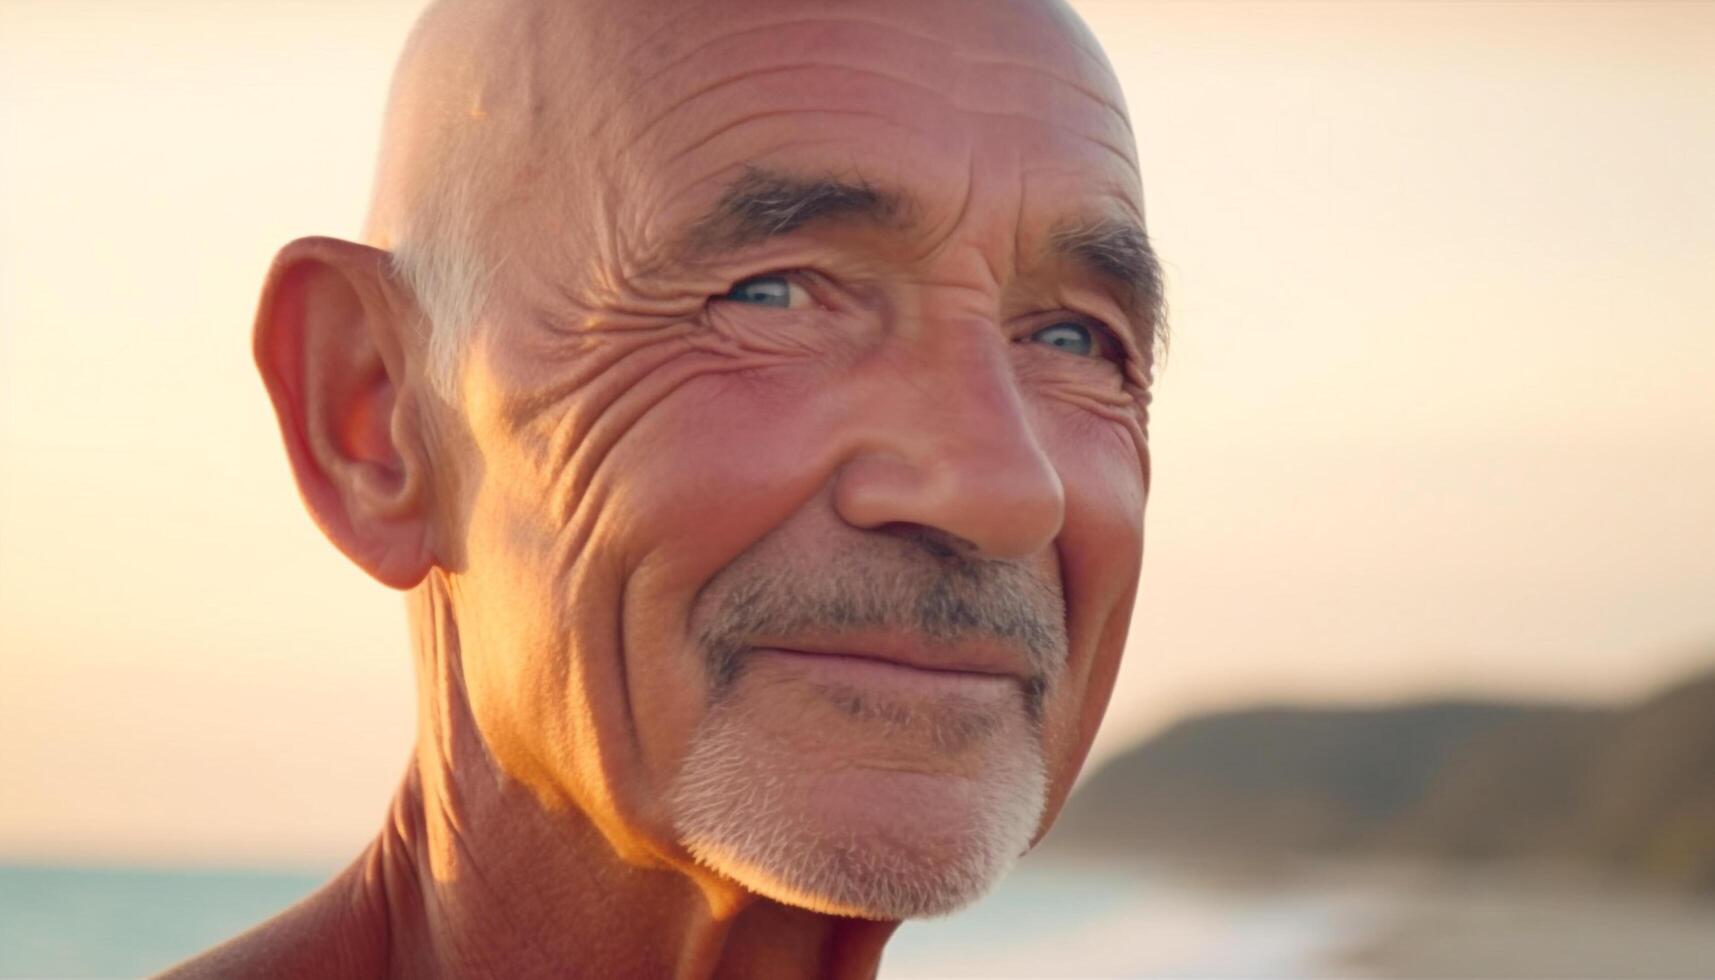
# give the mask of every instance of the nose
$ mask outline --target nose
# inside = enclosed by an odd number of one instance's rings
[[[846,524],[865,529],[907,532],[919,537],[926,528],[971,556],[1018,560],[1040,554],[1057,536],[1064,520],[1065,500],[1060,477],[1040,444],[1016,382],[1005,341],[990,323],[962,330],[945,323],[937,341],[916,343],[874,373],[871,388],[859,407],[857,450],[841,465],[833,489],[834,507]]]

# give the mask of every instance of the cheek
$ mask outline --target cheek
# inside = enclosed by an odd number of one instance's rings
[[[648,778],[659,781],[648,798],[661,799],[708,704],[709,686],[690,614],[701,589],[745,550],[804,508],[824,488],[837,462],[828,398],[814,397],[816,371],[806,364],[706,374],[686,383],[655,408],[608,461],[608,477],[625,491],[609,501],[617,538],[625,543],[624,643],[627,695],[637,718],[636,737]]]
[[[1117,421],[1093,418],[1087,413],[1054,413],[1057,419],[1044,424],[1045,445],[1061,477],[1066,499],[1065,523],[1056,545],[1067,605],[1070,658],[1065,676],[1050,698],[1045,715],[1045,748],[1056,802],[1068,791],[1104,712],[1120,662],[1137,588],[1143,545],[1143,516],[1147,493],[1148,451],[1139,429]]]
[[[526,497],[491,492],[478,500],[467,541],[472,573],[459,575],[454,582],[463,675],[474,718],[492,755],[509,775],[528,785],[551,806],[569,795],[593,813],[602,794],[599,762],[602,739],[601,699],[586,696],[602,687],[598,673],[586,669],[601,656],[588,640],[606,635],[598,610],[608,577],[587,563],[569,571],[556,568],[557,537]],[[561,598],[575,589],[589,598],[573,605]]]
[[[751,351],[681,349],[642,376],[612,379],[619,394],[604,411],[580,402],[556,402],[523,430],[489,435],[517,451],[488,454],[470,526],[470,557],[484,571],[465,580],[465,622],[486,654],[468,665],[473,706],[485,735],[508,771],[550,795],[570,791],[587,811],[601,811],[607,798],[622,802],[629,826],[668,826],[658,808],[707,704],[708,686],[688,620],[698,590],[741,552],[802,508],[825,484],[836,462],[826,372],[807,360],[758,359]],[[604,441],[588,482],[578,487],[562,473],[580,463],[558,445],[587,448]],[[576,411],[597,421],[556,445],[553,421]],[[623,414],[626,425],[609,440],[596,437]],[[605,375],[579,388],[583,396],[610,383]]]
[[[828,434],[833,422],[828,399],[815,397],[817,371],[791,366],[714,371],[690,379],[649,412],[607,459],[603,482],[624,490],[608,494],[606,511],[625,546],[627,570],[636,573],[669,561],[687,583],[702,581],[734,556],[796,509],[826,481],[833,462]]]
[[[672,323],[657,332],[625,334],[522,360],[512,353],[466,388],[475,454],[458,584],[461,628],[482,655],[465,659],[478,722],[510,772],[528,780],[588,785],[625,782],[638,774],[629,759],[641,731],[690,718],[685,699],[701,695],[702,683],[669,635],[683,636],[681,598],[812,491],[811,433],[821,423],[804,409],[816,382],[797,380],[802,364],[766,368],[768,356],[730,344],[708,345]]]

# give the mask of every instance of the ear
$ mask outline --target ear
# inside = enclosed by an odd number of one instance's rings
[[[417,308],[388,277],[388,253],[366,246],[327,238],[305,238],[290,243],[276,256],[262,294],[254,330],[254,357],[276,411],[287,451],[304,502],[322,530],[339,549],[376,579],[399,590],[415,586],[431,568],[429,476],[407,370],[406,345],[415,328]]]

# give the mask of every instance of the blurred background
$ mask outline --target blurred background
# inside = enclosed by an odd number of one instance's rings
[[[1119,71],[1139,138],[1151,231],[1167,268],[1174,346],[1157,388],[1148,551],[1127,661],[1085,782],[1050,840],[989,900],[953,919],[904,927],[883,976],[1704,976],[1715,974],[1715,65],[1715,5],[1691,3],[1164,3],[1093,0],[1078,4]],[[301,234],[359,234],[389,71],[419,2],[319,0],[0,0],[0,976],[110,976],[151,972],[280,910],[351,858],[377,829],[408,754],[415,721],[401,601],[341,559],[302,513],[247,346],[255,293],[274,249]]]

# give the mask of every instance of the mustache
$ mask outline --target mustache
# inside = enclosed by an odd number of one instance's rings
[[[717,578],[712,614],[698,633],[698,641],[718,693],[731,686],[742,670],[744,654],[758,637],[787,637],[802,633],[831,634],[869,630],[912,632],[935,644],[974,640],[1003,645],[1023,653],[1032,671],[1026,683],[1037,701],[1064,664],[1068,648],[1064,600],[1059,590],[1017,564],[963,556],[906,540],[884,548],[879,541],[868,547],[843,549],[837,558],[808,567],[800,560],[784,563],[768,561],[763,555],[743,556]]]

